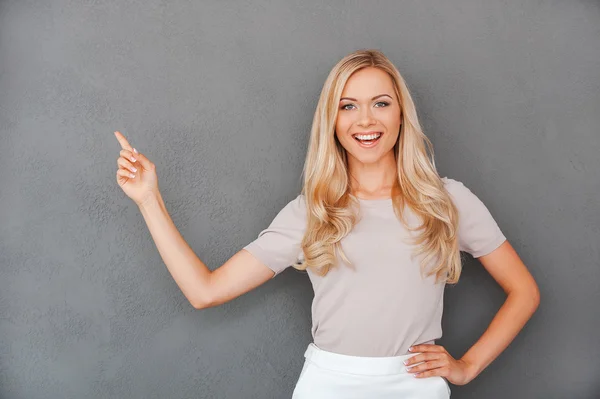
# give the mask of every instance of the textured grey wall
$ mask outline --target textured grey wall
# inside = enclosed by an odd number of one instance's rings
[[[594,398],[600,393],[599,293],[600,191],[600,4],[593,1],[489,1],[323,2],[318,0],[289,2],[107,1],[4,1],[0,3],[0,398],[285,398],[291,395],[310,336],[311,288],[307,276],[291,269],[247,295],[219,307],[197,312],[187,303],[162,262],[137,207],[120,191],[115,180],[119,147],[112,131],[119,130],[157,165],[161,190],[175,223],[199,256],[214,270],[253,238],[300,189],[300,177],[314,108],[327,72],[341,57],[358,48],[378,47],[391,58],[409,82],[425,129],[434,142],[439,173],[465,182],[487,205],[539,283],[543,300],[536,314],[510,347],[471,384],[453,388],[453,398]],[[470,260],[459,285],[446,290],[443,345],[458,357],[480,336],[505,297],[478,262]]]

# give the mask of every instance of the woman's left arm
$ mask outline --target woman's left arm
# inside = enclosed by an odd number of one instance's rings
[[[411,351],[416,353],[423,352],[409,359],[408,365],[420,362],[425,362],[408,370],[412,373],[420,372],[416,377],[442,376],[455,385],[464,385],[471,381],[483,371],[512,341],[537,309],[540,301],[539,289],[534,279],[510,243],[506,241],[496,249],[487,255],[477,258],[485,268],[507,294],[507,298],[491,322],[489,326],[479,339],[460,359],[456,360],[440,345],[423,344],[414,346]]]

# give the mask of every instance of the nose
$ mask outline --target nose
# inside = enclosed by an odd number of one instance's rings
[[[371,109],[369,107],[365,107],[360,111],[357,124],[364,127],[369,126],[377,122],[375,120],[373,117]]]

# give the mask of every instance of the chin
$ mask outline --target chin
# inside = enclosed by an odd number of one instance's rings
[[[385,155],[381,154],[368,154],[370,155],[360,154],[358,155],[352,154],[353,158],[357,161],[363,164],[374,164],[383,159]]]

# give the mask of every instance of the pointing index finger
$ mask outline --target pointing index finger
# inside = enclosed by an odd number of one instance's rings
[[[114,132],[117,139],[121,145],[123,149],[126,149],[131,151],[133,150],[132,147],[127,140],[119,131],[116,131]]]

